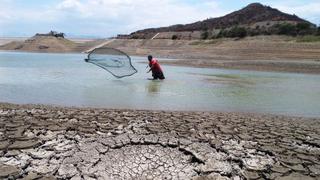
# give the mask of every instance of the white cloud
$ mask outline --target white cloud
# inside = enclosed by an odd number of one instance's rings
[[[16,1],[8,0],[0,0],[0,33],[5,32],[7,35],[14,31],[19,33],[23,28],[23,32],[31,35],[36,32],[53,30],[62,31],[68,34],[77,34],[92,35],[111,36],[122,33],[129,33],[144,28],[166,26],[180,23],[185,24],[208,18],[221,16],[236,9],[228,9],[230,1],[206,0],[59,0],[58,4],[54,0],[37,2],[33,5],[26,1],[19,1],[21,6],[17,6]],[[289,13],[294,13],[314,22],[319,23],[320,12],[319,11],[320,3],[315,0],[303,4],[293,0],[283,0],[272,3],[272,6]],[[28,3],[28,6],[23,6]],[[242,3],[236,2],[240,5]]]
[[[116,28],[122,32],[114,32],[115,34],[133,31],[141,28],[165,26],[180,23],[188,23],[204,19],[208,17],[212,17],[224,14],[218,7],[215,1],[205,1],[201,4],[195,5],[186,4],[176,0],[109,0],[88,0],[84,1],[74,0],[65,0],[57,5],[57,10],[69,14],[76,14],[77,18],[92,21],[99,21],[105,23],[112,23]]]
[[[292,5],[284,4],[283,2],[279,4],[275,4],[275,6],[274,7],[279,9],[280,10],[291,14],[295,14],[302,18],[306,18],[308,20],[313,22],[314,23],[320,23],[320,18],[319,20],[320,15],[320,11],[319,6],[320,8],[320,2],[313,1],[315,2],[311,2],[302,4],[296,4]]]

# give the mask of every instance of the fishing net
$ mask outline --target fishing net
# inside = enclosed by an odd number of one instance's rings
[[[87,59],[85,59],[86,62],[91,63],[100,67],[104,69],[110,73],[114,76],[118,78],[122,78],[128,76],[130,76],[136,73],[137,73],[137,71],[131,62],[131,58],[125,53],[119,50],[111,48],[101,47],[102,48],[97,48],[90,52],[88,55]]]

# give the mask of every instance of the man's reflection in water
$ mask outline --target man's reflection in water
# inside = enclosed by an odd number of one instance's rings
[[[156,94],[160,92],[162,82],[159,80],[160,81],[156,80],[154,80],[150,81],[150,82],[146,84],[146,87],[148,94]]]

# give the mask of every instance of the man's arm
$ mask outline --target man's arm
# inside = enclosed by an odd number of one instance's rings
[[[146,72],[148,73],[153,69],[154,65],[155,64],[152,64],[149,70],[149,71]]]

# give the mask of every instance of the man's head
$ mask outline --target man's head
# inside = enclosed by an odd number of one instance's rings
[[[153,59],[152,55],[148,55],[148,60],[151,61]]]

